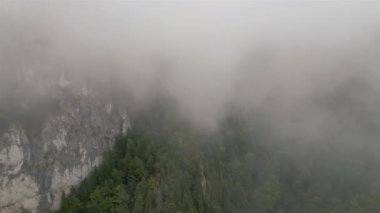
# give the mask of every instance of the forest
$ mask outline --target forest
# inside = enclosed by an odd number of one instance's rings
[[[175,105],[166,100],[159,100],[139,113],[133,120],[133,127],[126,136],[116,137],[114,149],[105,154],[103,163],[86,179],[68,195],[63,195],[60,213],[89,212],[105,213],[130,212],[186,212],[190,213],[201,212],[243,212],[284,213],[326,212],[374,213],[380,211],[380,191],[376,186],[378,169],[374,159],[363,157],[360,152],[346,153],[331,145],[327,147],[316,147],[283,141],[270,141],[263,129],[256,129],[248,117],[241,114],[239,110],[233,107],[225,118],[220,121],[216,131],[203,131],[193,127],[178,115]]]

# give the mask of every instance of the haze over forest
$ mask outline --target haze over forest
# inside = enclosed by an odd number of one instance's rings
[[[164,109],[189,124],[189,128],[205,134],[219,134],[221,124],[231,112],[237,112],[255,131],[252,137],[253,145],[256,133],[264,138],[271,150],[286,150],[287,156],[297,162],[308,161],[310,153],[322,153],[318,156],[319,161],[337,160],[337,169],[354,158],[356,163],[352,168],[358,172],[369,168],[372,182],[367,184],[379,192],[380,168],[380,54],[380,6],[379,1],[205,1],[26,1],[0,2],[0,120],[0,131],[5,131],[8,125],[25,113],[37,113],[37,121],[47,109],[39,106],[53,96],[52,84],[58,83],[62,88],[83,84],[117,102],[125,103],[132,129],[137,126],[142,113],[148,116],[156,100],[168,96],[176,110],[170,111],[171,107]],[[358,163],[368,160],[372,163],[368,166]],[[339,150],[335,153],[326,153],[328,149]],[[276,212],[269,208],[261,212]]]

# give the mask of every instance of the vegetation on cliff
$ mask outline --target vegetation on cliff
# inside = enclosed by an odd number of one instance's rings
[[[175,112],[159,104],[141,113],[134,123],[134,127],[127,136],[117,137],[114,151],[106,153],[103,164],[92,173],[80,186],[64,197],[60,213],[75,212],[203,212],[287,212],[291,213],[318,212],[378,212],[380,208],[380,191],[373,186],[376,181],[375,165],[370,158],[357,158],[353,155],[349,158],[333,147],[308,150],[292,143],[281,144],[268,142],[264,135],[255,131],[246,118],[233,111],[221,121],[218,129],[213,132],[203,132],[190,127],[187,123],[178,118]]]

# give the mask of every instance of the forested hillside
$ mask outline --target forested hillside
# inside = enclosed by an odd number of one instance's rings
[[[60,213],[75,212],[194,212],[264,212],[283,213],[327,212],[374,213],[380,211],[380,192],[377,185],[376,165],[372,159],[360,158],[355,157],[355,153],[344,153],[332,146],[319,148],[283,141],[282,143],[269,141],[262,130],[256,131],[254,126],[236,110],[232,110],[220,123],[216,131],[207,133],[193,128],[177,116],[176,109],[162,101],[148,108],[136,117],[133,128],[128,135],[116,138],[115,149],[105,155],[104,162],[97,170],[69,195],[64,197]]]

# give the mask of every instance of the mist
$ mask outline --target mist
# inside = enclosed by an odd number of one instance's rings
[[[184,212],[379,212],[380,194],[380,56],[380,2],[376,0],[350,1],[194,1],[178,0],[158,1],[103,1],[18,0],[0,2],[0,211],[17,211],[44,212],[61,208],[60,212],[83,212],[109,209],[136,212],[171,212],[175,210]]]
[[[344,136],[338,141],[377,141],[380,122],[379,76],[379,3],[375,1],[329,2],[319,1],[259,2],[242,2],[135,1],[125,2],[115,1],[105,2],[43,1],[16,1],[0,3],[0,62],[1,68],[0,79],[1,85],[0,104],[4,105],[13,102],[21,104],[50,97],[49,82],[58,80],[63,77],[70,82],[90,82],[94,85],[104,88],[116,87],[120,93],[133,97],[135,108],[143,106],[160,93],[167,93],[177,101],[182,116],[201,129],[215,129],[218,122],[233,105],[245,113],[258,114],[265,119],[256,122],[266,122],[278,137],[301,137],[303,141],[318,141],[329,134],[340,134]]]

